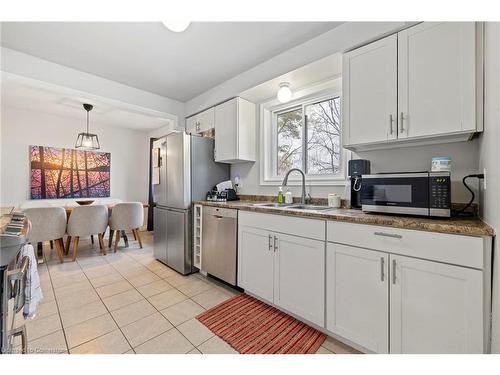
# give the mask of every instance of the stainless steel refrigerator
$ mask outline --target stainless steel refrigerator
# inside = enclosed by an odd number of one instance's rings
[[[160,183],[154,186],[155,205],[154,210],[154,253],[156,258],[180,273],[185,274],[193,273],[192,224],[192,200],[205,200],[207,191],[211,190],[215,184],[230,178],[229,165],[214,162],[214,139],[188,135],[182,131],[170,134],[164,138],[160,148]]]

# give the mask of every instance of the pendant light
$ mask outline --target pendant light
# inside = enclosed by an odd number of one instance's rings
[[[98,141],[98,135],[89,133],[89,113],[94,107],[90,104],[83,104],[83,107],[87,113],[87,118],[86,125],[87,123],[86,131],[78,134],[75,146],[75,148],[87,149],[92,150],[100,149],[99,139]]]

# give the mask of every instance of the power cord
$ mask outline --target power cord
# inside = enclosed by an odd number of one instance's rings
[[[467,209],[470,208],[473,203],[475,198],[475,194],[473,190],[467,185],[466,180],[469,178],[473,178],[484,179],[484,174],[473,174],[463,177],[462,182],[466,188],[471,194],[471,198],[469,202],[461,209],[459,210],[453,211],[454,216],[461,216],[470,217],[474,216],[474,212],[466,212]]]

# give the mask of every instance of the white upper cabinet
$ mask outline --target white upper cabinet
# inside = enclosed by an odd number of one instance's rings
[[[186,132],[190,134],[199,134],[214,128],[215,124],[215,110],[213,107],[190,117],[186,118]]]
[[[468,268],[433,262],[391,254],[390,311],[391,353],[403,353],[408,354],[419,353],[428,354],[449,353],[458,354],[467,353],[471,354],[484,352],[483,335],[483,275],[481,271]]]
[[[467,22],[424,22],[393,35],[344,54],[343,61],[343,115],[344,147],[356,150],[396,147],[408,144],[425,144],[467,140],[475,132],[482,131],[482,47],[483,27],[481,23]]]
[[[343,60],[343,141],[345,145],[363,144],[384,141],[397,138],[396,122],[397,112],[397,35],[392,35],[385,38],[345,54]]]
[[[215,145],[214,156],[216,162],[233,163],[255,161],[256,156],[255,133],[255,117],[256,113],[255,104],[238,97],[215,106]]]
[[[476,130],[476,106],[475,91],[476,73],[475,26],[474,22],[448,22],[438,23],[430,22],[421,24],[398,33],[398,94],[399,122],[398,137],[422,137],[442,134]]]

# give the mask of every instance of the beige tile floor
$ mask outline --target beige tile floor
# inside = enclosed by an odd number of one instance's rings
[[[44,250],[47,261],[39,266],[39,270],[44,298],[35,318],[27,322],[30,353],[187,353],[191,354],[236,353],[231,347],[196,320],[195,316],[235,295],[236,291],[212,279],[199,274],[183,276],[154,259],[152,234],[143,233],[144,248],[140,249],[136,241],[130,241],[130,248],[120,247],[117,253],[108,250],[108,256],[100,255],[97,242],[93,247],[89,239],[80,241],[79,257],[76,262],[72,262],[69,254],[65,263],[60,264],[48,246]],[[317,354],[352,353],[356,351],[329,337],[318,351]]]

